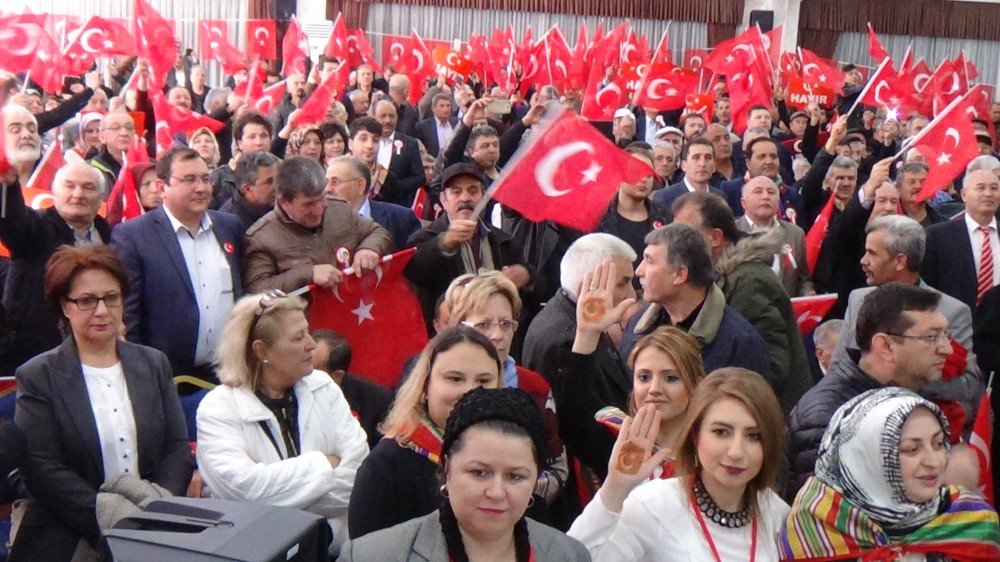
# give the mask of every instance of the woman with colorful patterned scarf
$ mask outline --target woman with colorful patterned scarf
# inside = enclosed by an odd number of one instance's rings
[[[968,562],[1000,561],[1000,534],[996,512],[976,493],[942,483],[949,454],[948,424],[939,407],[908,390],[893,387],[867,391],[838,408],[821,442],[815,473],[798,493],[779,540],[781,560],[841,560],[921,562],[959,561]]]
[[[498,388],[504,386],[501,374],[501,360],[493,343],[474,328],[461,326],[444,330],[428,343],[409,376],[399,389],[390,411],[381,428],[385,438],[376,446],[358,470],[348,511],[349,537],[353,539],[431,513],[440,506],[438,473],[444,428],[454,406],[465,393],[476,387]]]

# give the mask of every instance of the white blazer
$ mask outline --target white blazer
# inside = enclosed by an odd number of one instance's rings
[[[296,383],[293,388],[297,399],[301,454],[288,459],[277,419],[249,388],[220,385],[208,393],[200,403],[197,413],[197,457],[199,470],[209,496],[229,500],[256,501],[272,505],[298,508],[327,517],[334,533],[334,543],[339,546],[347,534],[347,509],[357,470],[369,452],[365,433],[353,415],[341,390],[326,373],[316,370]],[[261,420],[267,424],[281,450],[280,455],[260,424]],[[334,455],[342,459],[337,469],[332,468],[325,455]]]

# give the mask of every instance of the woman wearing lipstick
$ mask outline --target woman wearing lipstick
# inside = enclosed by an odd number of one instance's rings
[[[532,502],[535,483],[545,458],[546,430],[534,400],[520,389],[498,389],[476,388],[463,395],[448,417],[441,450],[439,508],[432,513],[355,540],[343,548],[340,560],[463,562],[471,560],[495,560],[525,562],[584,562],[591,559],[583,545],[552,528],[525,517],[525,512]]]
[[[495,346],[488,338],[472,328],[461,326],[445,329],[426,345],[411,373],[399,389],[390,411],[381,427],[385,437],[372,451],[359,470],[349,508],[349,535],[353,539],[433,512],[440,505],[439,486],[437,473],[442,453],[443,430],[455,405],[464,394],[476,387],[498,388],[504,386],[501,371],[501,361]]]
[[[947,421],[938,406],[908,390],[894,387],[866,391],[837,409],[821,442],[815,473],[799,491],[779,539],[782,560],[840,560],[853,559],[915,562],[952,560],[973,562],[1000,561],[1000,532],[996,513],[978,493],[942,484],[950,447]]]
[[[44,276],[45,300],[69,335],[61,345],[30,360],[16,371],[18,387],[15,421],[26,435],[27,451],[23,467],[26,484],[31,496],[11,553],[11,560],[70,560],[80,544],[96,546],[101,537],[95,510],[100,485],[122,476],[134,476],[161,486],[176,495],[184,495],[191,479],[192,465],[184,415],[172,381],[170,363],[161,351],[121,340],[123,304],[129,293],[128,277],[118,256],[105,245],[78,247],[62,246],[48,261]]]
[[[568,533],[585,544],[595,560],[604,561],[767,562],[778,561],[777,533],[790,508],[772,490],[782,454],[783,414],[775,395],[762,376],[745,369],[726,368],[713,371],[698,386],[691,401],[684,428],[677,442],[676,466],[679,478],[648,480],[649,473],[668,458],[669,450],[653,451],[662,414],[651,404],[640,407],[635,417],[626,419],[617,440],[604,484]]]
[[[347,510],[357,470],[368,453],[367,439],[338,385],[324,372],[312,369],[312,351],[315,346],[305,314],[306,302],[275,290],[264,294],[244,297],[234,305],[215,353],[220,383],[203,398],[197,411],[198,465],[207,496],[228,500],[251,501],[300,509],[325,516],[333,532],[332,554],[337,552],[346,535]]]

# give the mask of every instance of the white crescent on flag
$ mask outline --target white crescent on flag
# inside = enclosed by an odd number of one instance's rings
[[[535,169],[535,178],[543,194],[549,197],[559,197],[571,192],[574,188],[564,189],[557,189],[554,185],[554,177],[559,166],[567,159],[582,151],[592,155],[596,152],[590,143],[582,141],[575,141],[556,147],[540,160]]]

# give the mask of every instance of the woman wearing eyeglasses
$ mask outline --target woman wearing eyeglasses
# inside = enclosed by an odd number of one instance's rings
[[[106,246],[62,247],[48,260],[44,280],[46,302],[69,335],[59,347],[35,357],[16,371],[18,389],[15,422],[26,434],[28,450],[23,474],[31,496],[11,552],[11,560],[71,560],[80,542],[96,547],[100,534],[95,511],[98,490],[102,484],[123,475],[133,475],[159,485],[176,495],[185,495],[193,471],[183,412],[172,381],[170,363],[161,351],[121,340],[124,297],[129,293],[128,277],[118,256]]]
[[[368,453],[367,439],[338,386],[326,373],[312,369],[312,351],[315,346],[304,312],[307,304],[300,298],[273,292],[245,297],[234,306],[215,354],[221,385],[206,394],[197,411],[198,467],[208,495],[220,499],[254,501],[301,509],[327,517],[333,532],[332,552],[336,552],[345,538],[347,509],[357,470]]]
[[[568,474],[568,465],[564,448],[558,436],[558,424],[554,410],[551,389],[543,377],[535,372],[517,365],[515,361],[509,354],[522,304],[517,288],[505,275],[497,270],[480,274],[466,274],[458,277],[451,284],[445,294],[444,305],[450,312],[448,321],[452,325],[463,325],[474,329],[488,338],[495,346],[502,362],[502,374],[506,387],[519,388],[531,396],[543,417],[549,436],[544,454],[545,460],[533,493],[551,504],[562,488]]]

